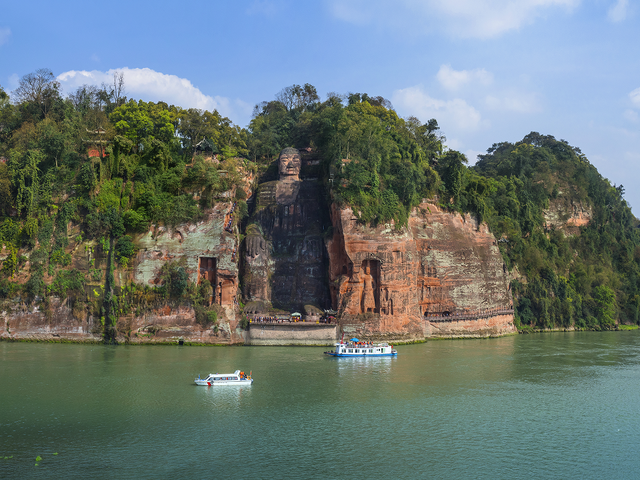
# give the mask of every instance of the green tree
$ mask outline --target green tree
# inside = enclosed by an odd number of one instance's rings
[[[594,290],[594,299],[596,306],[596,317],[601,325],[604,326],[609,327],[614,325],[616,320],[617,305],[616,304],[616,297],[614,291],[606,285],[599,285]]]

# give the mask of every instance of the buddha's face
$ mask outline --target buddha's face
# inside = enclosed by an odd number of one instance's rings
[[[370,275],[370,268],[368,265],[365,269],[365,273],[366,275]]]
[[[279,160],[279,176],[280,180],[286,179],[297,180],[299,176],[301,165],[301,159],[299,153],[281,153]]]

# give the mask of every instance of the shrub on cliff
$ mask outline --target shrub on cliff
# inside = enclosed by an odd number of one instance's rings
[[[210,308],[198,305],[194,306],[196,322],[204,328],[209,328],[210,326],[214,326],[214,330],[217,334],[218,328],[218,314],[214,307]]]
[[[188,285],[188,275],[185,269],[185,259],[183,258],[178,261],[170,261],[165,263],[161,268],[159,273],[159,277],[162,281],[162,285],[161,289],[167,294],[173,297],[181,297]]]
[[[122,264],[127,262],[135,253],[135,248],[131,236],[125,235],[117,240],[115,248],[115,254],[116,260]]]

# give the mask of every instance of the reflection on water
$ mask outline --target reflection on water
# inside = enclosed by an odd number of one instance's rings
[[[636,447],[640,444],[640,332],[576,333],[522,336],[483,340],[440,341],[398,347],[399,357],[329,358],[320,348],[250,347],[237,348],[141,347],[0,343],[0,478],[342,478],[348,476],[418,478],[635,478],[640,468]],[[209,371],[231,372],[237,370],[253,371],[253,386],[202,387],[192,384],[196,374]],[[44,458],[36,469],[33,461],[38,454]]]
[[[397,359],[394,357],[327,357],[325,361],[335,363],[337,367],[337,371],[339,375],[364,375],[389,374],[393,363]]]
[[[249,399],[251,394],[252,386],[237,386],[233,385],[225,386],[198,386],[194,384],[194,389],[202,404],[213,410],[207,410],[215,413],[225,412],[228,410],[238,410],[244,402]]]

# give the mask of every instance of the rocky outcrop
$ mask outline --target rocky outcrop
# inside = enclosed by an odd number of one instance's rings
[[[549,206],[543,213],[545,221],[545,228],[550,229],[552,228],[565,231],[568,235],[579,233],[579,227],[587,226],[592,217],[593,213],[591,207],[582,202],[560,194],[558,197],[550,200]]]
[[[433,203],[423,203],[413,211],[407,227],[397,231],[392,225],[383,225],[373,228],[360,224],[350,208],[332,207],[332,218],[334,233],[328,244],[330,263],[329,279],[333,306],[338,312],[343,331],[369,338],[410,341],[432,336],[476,336],[499,335],[515,332],[512,313],[503,313],[487,316],[487,312],[510,311],[512,305],[506,268],[495,240],[484,223],[480,227],[472,217],[445,212]],[[441,322],[433,328],[430,318],[455,318],[465,315],[467,324]]]
[[[102,327],[99,320],[85,315],[82,311],[74,310],[67,300],[61,301],[57,298],[52,298],[37,305],[18,302],[12,302],[4,305],[0,315],[2,319],[0,335],[0,339],[9,340],[32,340],[36,341],[57,340],[96,342],[102,341]]]
[[[233,207],[233,202],[217,203],[200,222],[183,224],[172,230],[164,228],[153,229],[135,240],[138,251],[133,271],[133,280],[139,284],[154,286],[160,282],[158,276],[161,268],[168,261],[183,262],[191,282],[198,283],[204,279],[209,280],[213,288],[213,303],[221,305],[234,305],[237,300],[238,273],[237,260],[238,242],[235,232],[224,229],[226,218]]]
[[[234,202],[218,202],[199,222],[182,224],[173,229],[153,227],[146,233],[134,238],[137,254],[126,268],[121,266],[114,271],[115,293],[122,308],[116,324],[116,341],[120,343],[176,343],[180,340],[187,342],[209,344],[225,344],[244,343],[244,332],[238,327],[240,312],[237,300],[238,280],[238,237],[235,229],[225,227]],[[91,267],[104,268],[106,261],[96,241],[76,244],[70,240],[69,252],[73,267],[85,273],[87,284],[83,293],[77,292],[63,301],[55,297],[48,297],[38,302],[18,298],[4,301],[0,306],[4,323],[0,338],[12,340],[40,340],[94,342],[102,340],[103,321],[104,273]],[[159,297],[144,288],[161,286],[160,270],[168,262],[175,262],[185,268],[191,282],[198,284],[205,278],[212,284],[210,302],[217,314],[217,323],[203,326],[197,322],[196,313],[192,306]],[[99,274],[92,279],[92,271]],[[72,235],[80,233],[73,229]]]

